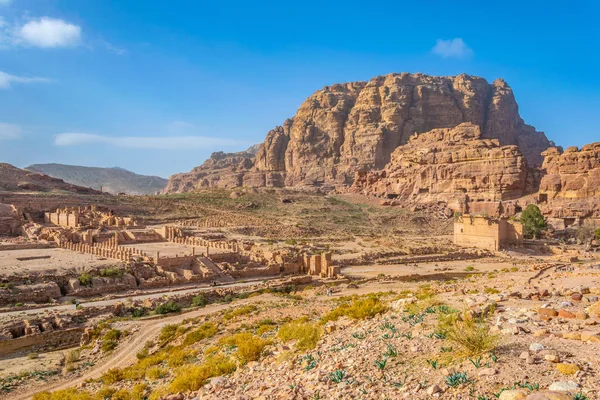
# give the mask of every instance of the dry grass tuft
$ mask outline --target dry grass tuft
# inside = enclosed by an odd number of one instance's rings
[[[285,342],[292,340],[295,340],[295,349],[303,351],[315,348],[322,335],[322,327],[315,323],[312,323],[302,319],[290,322],[283,325],[278,332],[278,338]]]
[[[491,351],[495,349],[499,342],[499,336],[491,332],[489,322],[484,318],[474,318],[470,312],[465,312],[459,315],[453,314],[444,316],[440,316],[440,323],[438,328],[446,333],[446,338],[457,346],[459,354],[468,357],[477,356]]]

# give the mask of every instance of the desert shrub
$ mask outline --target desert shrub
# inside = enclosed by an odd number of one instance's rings
[[[208,379],[214,376],[219,376],[228,374],[232,372],[236,369],[235,363],[231,360],[223,356],[213,356],[207,358],[203,364],[196,366],[192,366],[180,369],[174,379],[169,386],[169,390],[172,392],[186,392],[198,390]]]
[[[460,314],[454,314],[440,315],[438,326],[438,330],[444,333],[448,341],[452,342],[461,354],[468,357],[477,356],[495,349],[499,341],[499,337],[491,332],[489,324],[485,318],[475,318],[468,312]]]
[[[123,276],[124,272],[123,270],[116,268],[107,268],[100,270],[98,274],[102,277],[113,277],[120,278]]]
[[[157,314],[166,314],[176,312],[180,312],[181,310],[181,306],[175,302],[169,301],[168,302],[160,305],[156,307],[155,312]]]
[[[131,392],[130,400],[142,400],[146,399],[146,394],[148,390],[148,385],[143,383],[135,385],[132,389]]]
[[[218,331],[218,327],[211,323],[205,323],[196,329],[187,334],[183,342],[183,346],[189,346],[201,340],[214,336]]]
[[[192,306],[200,307],[204,307],[208,302],[204,294],[198,294],[192,298]]]
[[[93,398],[94,400],[98,400],[102,399],[103,400],[108,399],[112,399],[112,397],[116,392],[116,390],[108,386],[105,386],[98,390],[95,394]]]
[[[87,286],[85,287],[91,286],[92,282],[92,276],[88,273],[83,272],[78,278],[79,281],[82,286]]]
[[[194,358],[197,352],[189,349],[183,349],[178,347],[170,350],[169,355],[167,360],[168,366],[172,368],[181,366],[190,361]]]
[[[343,316],[346,316],[352,319],[358,320],[370,318],[384,312],[389,308],[377,297],[373,296],[360,299],[355,299],[349,304],[342,304],[330,312],[324,315],[321,319],[321,323],[324,324],[330,321],[334,321]]]
[[[161,351],[149,356],[143,358],[136,364],[124,369],[125,378],[135,380],[143,378],[145,375],[147,370],[152,367],[158,365],[162,363],[167,359],[170,348],[166,348]]]
[[[132,317],[137,318],[139,318],[145,315],[146,315],[147,312],[145,308],[133,308],[131,311]]]
[[[102,382],[109,385],[123,380],[124,378],[125,380],[125,375],[121,369],[117,368],[113,368],[108,370],[99,378],[103,381]]]
[[[539,237],[542,231],[546,229],[547,225],[544,216],[543,216],[539,207],[533,204],[529,204],[526,208],[521,215],[520,220],[523,225],[524,233],[525,238],[533,238],[535,239]]]
[[[121,389],[121,390],[115,392],[109,397],[102,397],[102,399],[109,398],[112,400],[132,400],[132,394],[129,390],[125,389]]]
[[[292,340],[296,341],[295,346],[297,350],[305,351],[315,348],[322,334],[322,327],[315,323],[301,320],[289,322],[281,327],[278,332],[278,338],[285,342]]]
[[[166,325],[162,328],[158,338],[159,342],[165,342],[169,341],[173,339],[177,336],[179,326],[175,324],[168,324],[170,325]]]
[[[34,394],[31,400],[92,400],[90,395],[84,392],[80,392],[74,388],[68,388],[70,389],[60,390],[51,393],[46,391]]]
[[[79,361],[81,357],[81,352],[79,349],[75,349],[68,352],[65,359],[67,363],[73,363]]]
[[[117,346],[117,342],[113,340],[103,340],[101,348],[104,353],[114,350]]]
[[[168,374],[168,370],[167,369],[156,366],[150,368],[146,370],[145,377],[148,379],[152,380],[156,380],[164,377]]]
[[[149,353],[148,347],[147,349],[146,347],[144,348],[136,354],[136,358],[139,360],[141,360],[147,357],[148,357]]]
[[[29,353],[26,358],[31,360],[32,359],[37,359],[39,358],[39,354],[37,353]]]
[[[595,240],[600,241],[600,228],[597,228],[595,231]]]
[[[245,315],[257,310],[257,307],[254,305],[248,305],[240,307],[227,312],[223,315],[224,320],[229,320],[235,318],[235,317]]]
[[[269,344],[269,342],[259,337],[247,332],[243,332],[224,338],[223,338],[218,342],[222,345],[226,345],[238,348],[235,355],[239,360],[242,365],[248,362],[258,360],[265,346]]]
[[[120,330],[114,329],[110,329],[110,330],[106,332],[103,338],[103,340],[109,340],[118,341],[121,337],[122,333]]]

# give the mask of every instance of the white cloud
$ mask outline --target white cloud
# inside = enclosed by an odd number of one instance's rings
[[[199,136],[176,136],[154,137],[115,137],[84,133],[60,133],[55,136],[54,144],[58,146],[66,146],[89,145],[105,144],[120,148],[145,149],[177,150],[196,149],[206,149],[229,146],[245,145],[245,142],[231,139]]]
[[[43,17],[29,22],[19,28],[17,33],[20,40],[29,45],[44,48],[71,47],[81,44],[81,27],[59,19],[55,19],[47,17]]]
[[[0,89],[5,89],[10,88],[13,83],[29,84],[32,83],[49,83],[53,81],[47,78],[37,77],[25,77],[13,75],[0,71]]]
[[[22,134],[22,130],[20,126],[14,124],[4,123],[0,122],[0,140],[5,140],[18,139]]]
[[[7,6],[11,4],[12,2],[12,0],[0,0],[0,6]]]
[[[121,47],[116,46],[104,40],[99,40],[97,41],[100,46],[105,48],[108,52],[118,55],[123,55],[127,54],[127,50]]]
[[[448,40],[438,39],[435,45],[432,49],[433,53],[442,57],[443,58],[465,58],[470,56],[474,54],[472,49],[464,42],[462,38],[453,38],[455,39]]]

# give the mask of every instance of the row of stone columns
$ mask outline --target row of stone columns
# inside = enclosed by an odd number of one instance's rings
[[[146,253],[138,249],[132,248],[127,248],[111,247],[108,245],[103,244],[97,245],[91,245],[84,243],[62,242],[59,247],[69,250],[95,255],[101,257],[115,259],[125,262],[129,261],[133,256],[147,257]]]

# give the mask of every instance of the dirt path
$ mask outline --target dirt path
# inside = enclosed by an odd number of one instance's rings
[[[237,301],[233,304],[213,304],[201,309],[154,320],[140,321],[141,325],[137,333],[129,337],[128,340],[120,344],[117,350],[78,377],[68,380],[61,379],[58,381],[35,387],[20,393],[12,392],[8,398],[12,400],[28,400],[36,393],[40,391],[54,391],[76,386],[89,379],[96,379],[109,369],[114,368],[124,368],[134,363],[137,359],[136,354],[143,349],[146,341],[152,339],[158,335],[163,326],[170,324],[176,324],[181,322],[185,319],[193,318],[218,312],[226,309],[260,301],[271,300],[278,299],[275,297],[267,294],[259,296]]]

